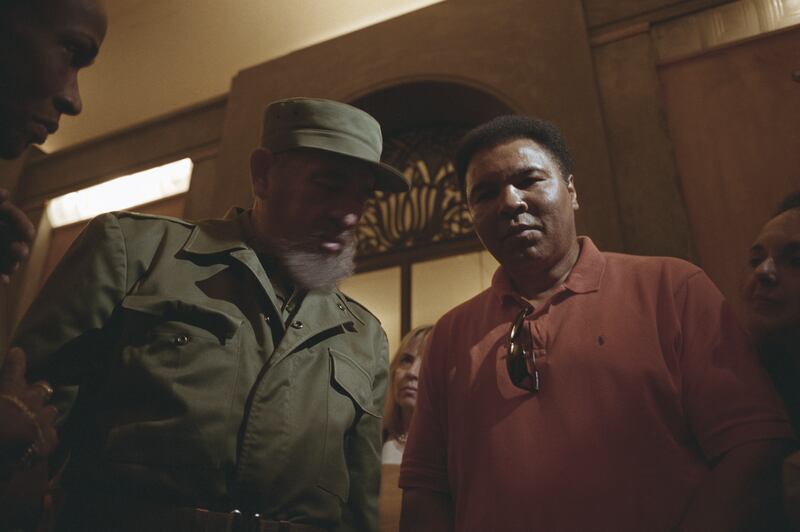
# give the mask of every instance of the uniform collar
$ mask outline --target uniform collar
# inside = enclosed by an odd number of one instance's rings
[[[196,254],[213,254],[250,248],[246,242],[250,220],[249,215],[250,211],[234,207],[227,212],[224,219],[205,220],[195,226],[183,249],[188,252]]]
[[[580,250],[578,258],[563,285],[565,289],[577,294],[584,294],[599,290],[604,272],[606,259],[589,237],[581,236],[577,238]],[[509,278],[501,265],[496,271],[492,279],[491,291],[502,301],[512,299],[517,302],[522,298],[514,289]]]
[[[188,252],[202,255],[228,252],[251,269],[269,294],[272,285],[266,281],[267,277],[261,278],[262,266],[256,256],[253,247],[247,243],[249,236],[253,233],[250,215],[250,210],[233,207],[228,211],[223,219],[206,220],[195,226],[183,249]],[[325,298],[330,296],[360,323],[365,323],[352,308],[352,303],[336,288],[332,291],[313,290],[308,293],[315,296]],[[304,301],[309,298],[307,293]]]

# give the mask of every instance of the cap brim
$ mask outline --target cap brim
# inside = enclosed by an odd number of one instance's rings
[[[297,148],[308,148],[321,150],[357,160],[366,164],[375,170],[375,185],[376,190],[391,192],[407,192],[410,188],[410,183],[404,174],[387,164],[364,158],[351,153],[345,153],[332,149],[328,146],[321,143],[314,143],[305,138],[302,143],[296,142],[289,146],[283,146],[280,151]]]
[[[365,161],[375,166],[376,172],[376,189],[389,192],[406,192],[410,189],[410,185],[405,175],[394,168],[383,163],[376,163],[369,161]]]

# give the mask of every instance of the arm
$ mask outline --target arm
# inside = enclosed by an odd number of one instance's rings
[[[447,475],[446,396],[447,382],[445,378],[443,349],[438,346],[438,324],[426,339],[418,386],[418,396],[401,467],[400,486],[403,490],[403,496],[400,520],[400,530],[404,532],[429,531],[444,532],[453,531],[455,522],[454,509]]]
[[[780,492],[782,460],[793,446],[793,434],[779,398],[729,307],[711,281],[702,273],[689,278],[682,293],[683,307],[681,368],[685,410],[689,427],[705,458],[712,467],[688,502],[679,531],[705,530],[763,530],[778,531],[783,529]]]
[[[745,444],[737,447],[725,454],[709,475],[699,486],[692,498],[678,530],[682,532],[699,532],[765,530],[777,531],[785,529],[782,517],[781,490],[781,468],[783,459],[790,450],[789,442],[777,440],[765,440]]]
[[[378,530],[378,498],[381,474],[381,438],[382,420],[380,416],[383,410],[388,382],[388,340],[381,329],[373,382],[371,413],[364,413],[346,442],[345,449],[350,478],[350,490],[347,503],[343,509],[342,524],[336,531],[352,531],[365,532]]]
[[[46,457],[56,447],[57,439],[54,424],[57,414],[56,409],[46,404],[50,397],[44,385],[28,385],[25,379],[25,356],[21,350],[11,349],[0,369],[0,456],[0,522],[12,527],[27,528],[37,521],[42,509],[45,494],[48,488]]]
[[[22,348],[28,354],[28,380],[47,379],[56,390],[52,401],[62,415],[68,414],[76,398],[79,385],[84,375],[95,367],[99,357],[104,355],[96,334],[104,327],[127,290],[127,252],[123,235],[117,217],[107,214],[92,221],[76,240],[45,284],[27,312],[17,331],[13,344]]]
[[[400,532],[451,532],[453,528],[452,510],[449,495],[423,489],[405,489],[403,495],[400,528]]]

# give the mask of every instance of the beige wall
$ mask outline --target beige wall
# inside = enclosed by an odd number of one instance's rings
[[[651,30],[654,23],[721,3],[726,0],[567,0],[559,2],[544,0],[449,0],[241,71],[233,80],[228,96],[44,158],[32,158],[25,167],[15,200],[36,213],[47,199],[112,177],[185,156],[195,158],[195,175],[187,197],[186,216],[194,219],[223,214],[229,206],[250,204],[248,157],[259,138],[261,111],[270,100],[301,95],[352,101],[384,88],[415,81],[447,81],[482,91],[516,112],[539,115],[562,126],[576,159],[576,180],[581,206],[578,216],[579,230],[592,236],[602,249],[693,258],[689,228],[678,182],[673,150],[665,123]]]
[[[581,206],[578,225],[607,249],[623,249],[620,222],[595,80],[591,53],[580,1],[510,0],[487,2],[480,0],[447,1],[240,72],[232,84],[219,154],[217,191],[208,199],[206,213],[218,215],[230,204],[249,204],[250,196],[247,163],[249,152],[259,143],[260,111],[270,100],[299,95],[322,97],[349,101],[378,89],[409,81],[442,80],[457,82],[489,92],[518,112],[538,115],[559,123],[574,148]]]

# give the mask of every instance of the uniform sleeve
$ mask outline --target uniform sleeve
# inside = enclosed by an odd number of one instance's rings
[[[681,310],[681,364],[683,380],[683,398],[689,426],[706,458],[711,462],[735,447],[745,443],[768,439],[794,439],[793,432],[780,400],[747,337],[721,293],[703,272],[698,272],[687,279],[676,295]]]
[[[24,349],[28,358],[28,380],[46,379],[55,387],[53,403],[63,415],[62,420],[68,415],[76,399],[80,382],[96,365],[98,357],[102,357],[103,345],[100,332],[125,294],[127,281],[125,242],[116,215],[106,214],[94,219],[78,237],[47,281],[27,312],[19,327],[13,344]]]
[[[382,420],[380,416],[383,410],[388,382],[388,339],[381,328],[372,388],[372,411],[375,415],[363,414],[353,432],[348,437],[346,448],[347,461],[350,479],[350,489],[347,503],[343,510],[342,525],[336,531],[341,532],[378,532],[378,497],[380,488],[381,468],[381,440]]]
[[[428,337],[420,370],[417,401],[402,461],[399,482],[399,486],[404,489],[415,488],[429,490],[435,492],[450,493],[447,466],[447,412],[446,353],[444,340],[446,336],[445,326],[439,322]]]

